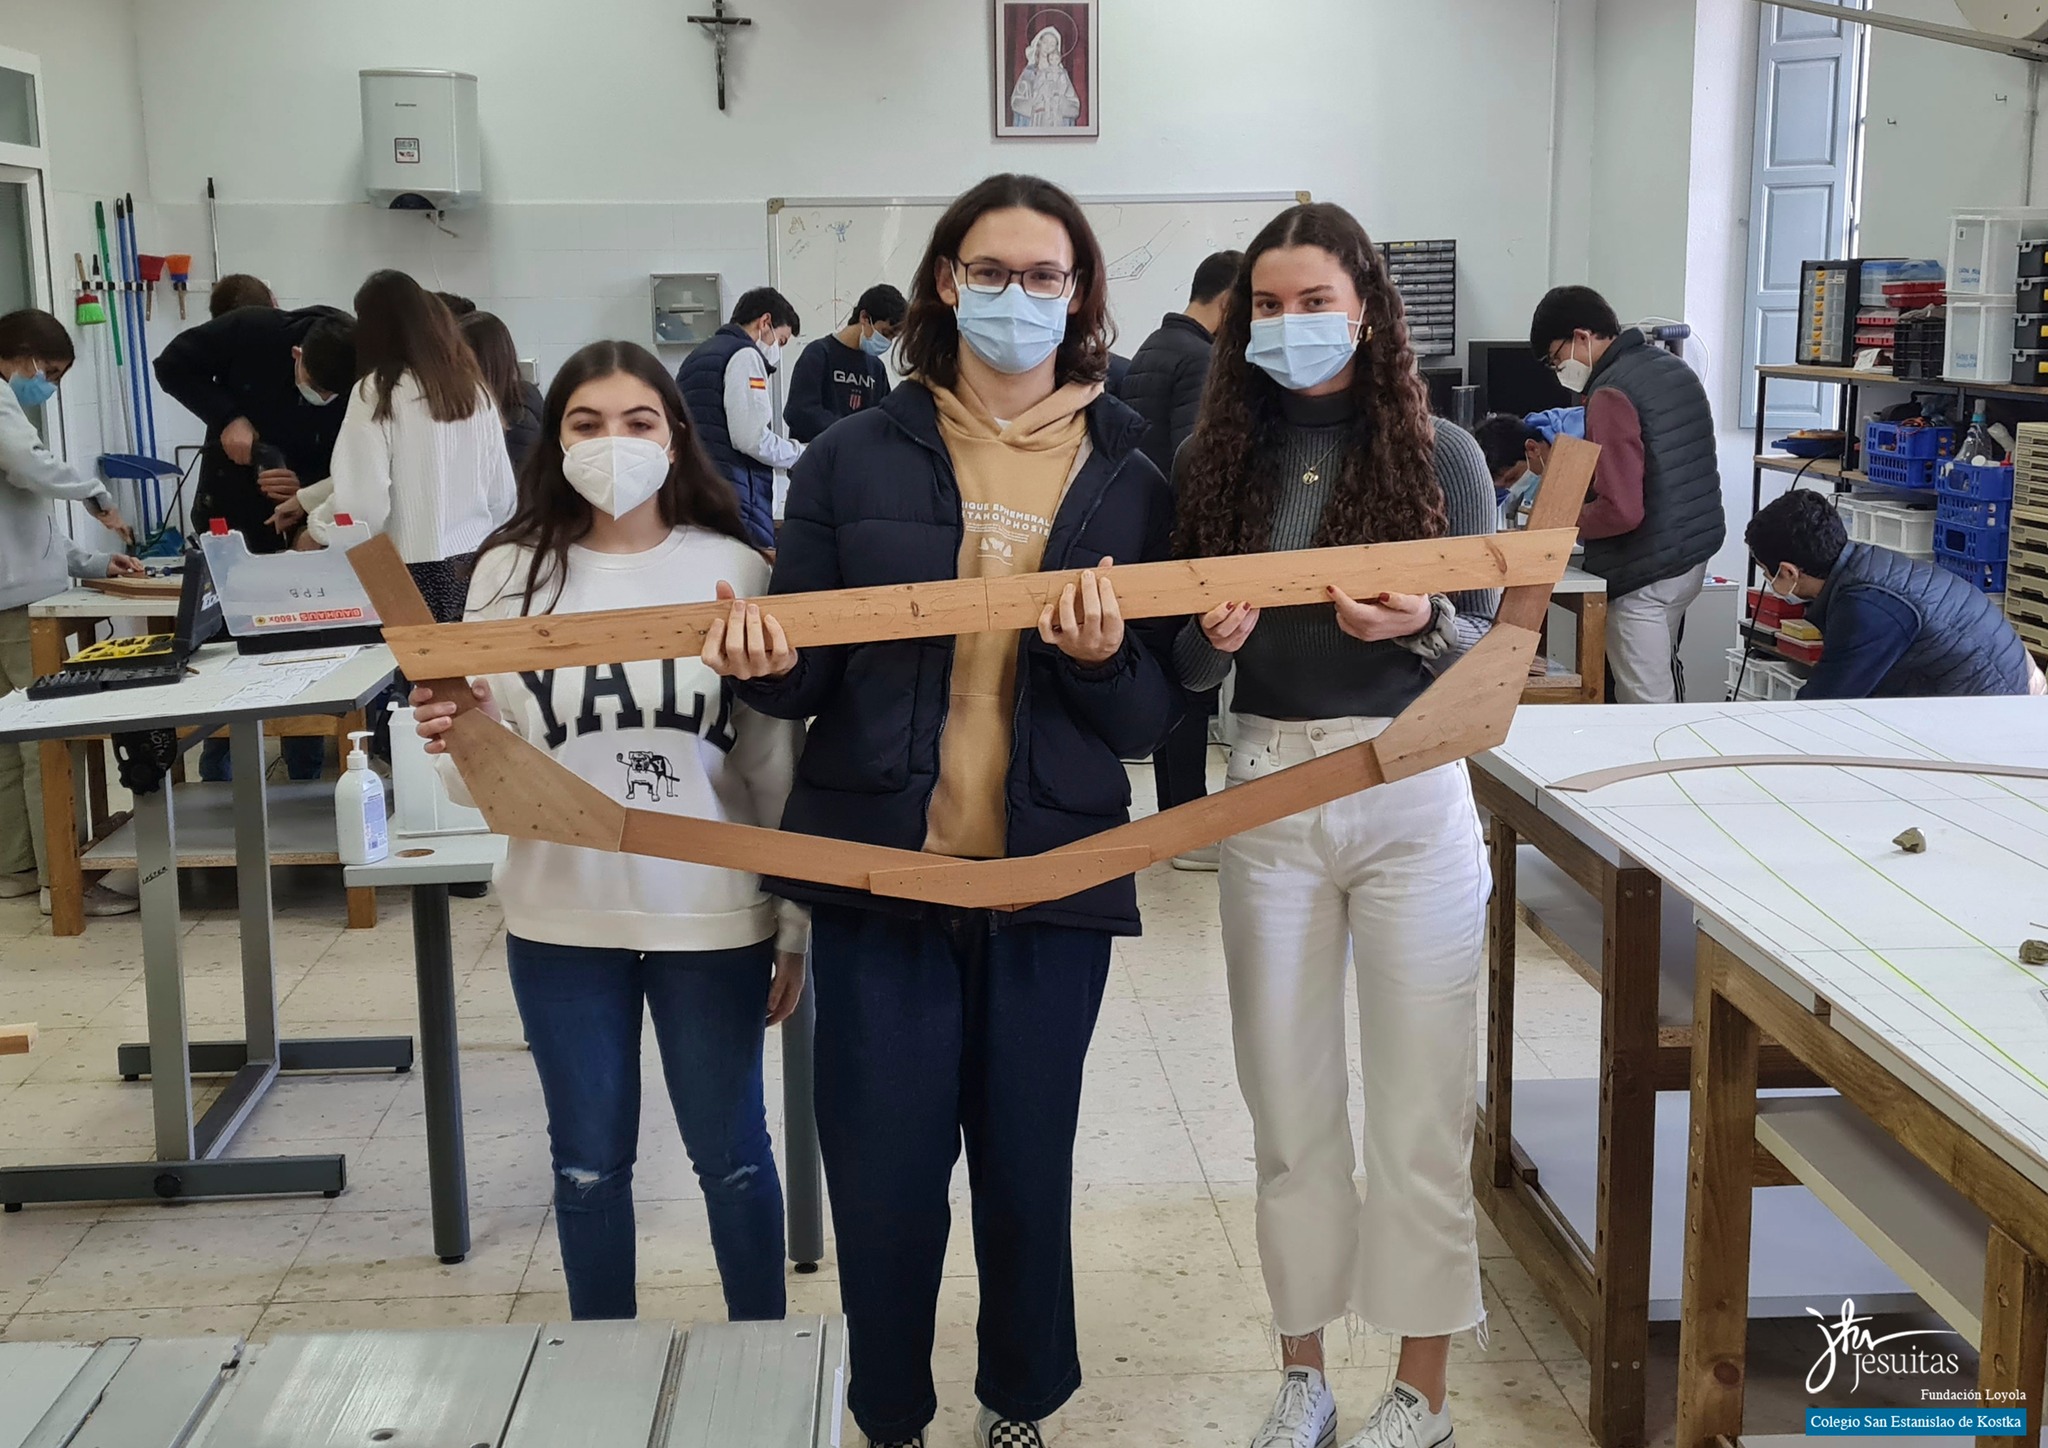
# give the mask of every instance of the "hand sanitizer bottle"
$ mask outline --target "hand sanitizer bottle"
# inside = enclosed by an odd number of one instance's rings
[[[336,793],[338,852],[342,865],[362,865],[381,861],[389,853],[385,796],[381,779],[370,767],[363,741],[370,737],[368,731],[354,731],[348,736],[352,745]]]

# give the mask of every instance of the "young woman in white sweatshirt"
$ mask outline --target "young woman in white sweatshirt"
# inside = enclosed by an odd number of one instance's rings
[[[574,1318],[630,1318],[636,1313],[632,1174],[638,1137],[641,1015],[649,1012],[684,1145],[702,1186],[729,1314],[734,1320],[780,1318],[785,1309],[783,1199],[765,1120],[762,1073],[763,1032],[792,1012],[802,990],[809,921],[801,907],[769,899],[754,874],[514,838],[496,880],[506,916],[510,979],[547,1104],[557,1223]],[[735,496],[703,454],[674,383],[651,353],[630,342],[597,342],[572,355],[548,390],[540,439],[523,470],[520,511],[483,543],[468,590],[468,618],[486,619],[689,603],[712,599],[721,580],[747,595],[766,591],[769,568],[744,538]],[[479,706],[589,782],[634,808],[775,827],[790,785],[800,726],[759,715],[735,701],[732,688],[692,654],[674,659],[475,679]],[[442,754],[454,707],[415,691],[415,718],[431,752]],[[440,765],[456,798],[468,800],[451,760]]]
[[[482,374],[447,308],[402,271],[373,272],[355,294],[358,384],[350,395],[331,458],[331,489],[313,488],[304,545],[325,546],[340,514],[391,538],[439,620],[461,618],[469,568],[485,538],[512,516],[516,501],[515,477],[504,445],[502,421]]]

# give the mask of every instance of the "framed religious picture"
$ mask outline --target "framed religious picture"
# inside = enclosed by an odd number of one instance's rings
[[[996,136],[1047,139],[1099,136],[1099,91],[1098,0],[994,0],[994,103]]]

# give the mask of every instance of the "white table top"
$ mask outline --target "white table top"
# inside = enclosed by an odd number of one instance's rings
[[[1555,595],[1606,593],[1606,584],[1603,578],[1593,575],[1574,565],[1568,567],[1565,573],[1552,590]]]
[[[347,888],[403,887],[488,881],[496,865],[504,860],[507,843],[505,836],[482,832],[428,835],[410,835],[394,832],[389,835],[389,853],[384,860],[368,865],[344,867],[344,883]]]
[[[383,644],[346,649],[309,650],[304,654],[238,655],[232,643],[216,643],[199,649],[185,678],[176,683],[144,688],[123,689],[48,701],[33,701],[20,689],[0,699],[0,742],[103,735],[207,722],[229,723],[308,715],[348,713],[370,701],[396,673],[395,659]],[[334,669],[285,699],[261,699],[241,693],[267,667],[289,667],[293,660],[318,654],[347,655]]]
[[[29,610],[31,618],[97,619],[159,617],[170,618],[177,613],[179,598],[175,592],[158,599],[148,599],[115,595],[77,585],[31,604]]]
[[[1707,933],[1798,997],[1828,1000],[1834,1026],[2048,1190],[2048,972],[2017,964],[2020,942],[2048,936],[2048,781],[1815,766],[1696,772],[1631,780],[1591,793],[1558,793],[1542,786],[1593,769],[1656,759],[1722,754],[1856,754],[2048,767],[2048,700],[1999,698],[1521,710],[1507,743],[1473,761],[1582,838],[1606,843],[1610,857],[1640,863],[1694,903]],[[1908,856],[1890,842],[1908,826],[1926,833],[1927,852]]]

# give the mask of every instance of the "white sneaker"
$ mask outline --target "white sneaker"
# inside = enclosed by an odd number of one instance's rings
[[[984,1405],[978,1415],[975,1433],[977,1448],[1046,1448],[1037,1422],[1001,1419]]]
[[[1456,1448],[1447,1397],[1441,1411],[1432,1413],[1423,1394],[1397,1379],[1374,1409],[1362,1431],[1348,1441],[1344,1448]]]
[[[139,899],[114,892],[97,883],[85,889],[82,899],[83,914],[88,918],[104,918],[136,913],[140,908]],[[46,917],[53,913],[52,892],[45,886],[39,893],[40,912]]]
[[[37,893],[40,888],[35,870],[30,870],[19,874],[0,874],[0,900],[23,898]]]
[[[1322,1372],[1308,1366],[1289,1367],[1271,1412],[1252,1443],[1252,1448],[1334,1448],[1337,1429],[1336,1406]]]
[[[1182,871],[1214,873],[1220,869],[1220,846],[1211,844],[1172,858],[1172,868]]]

